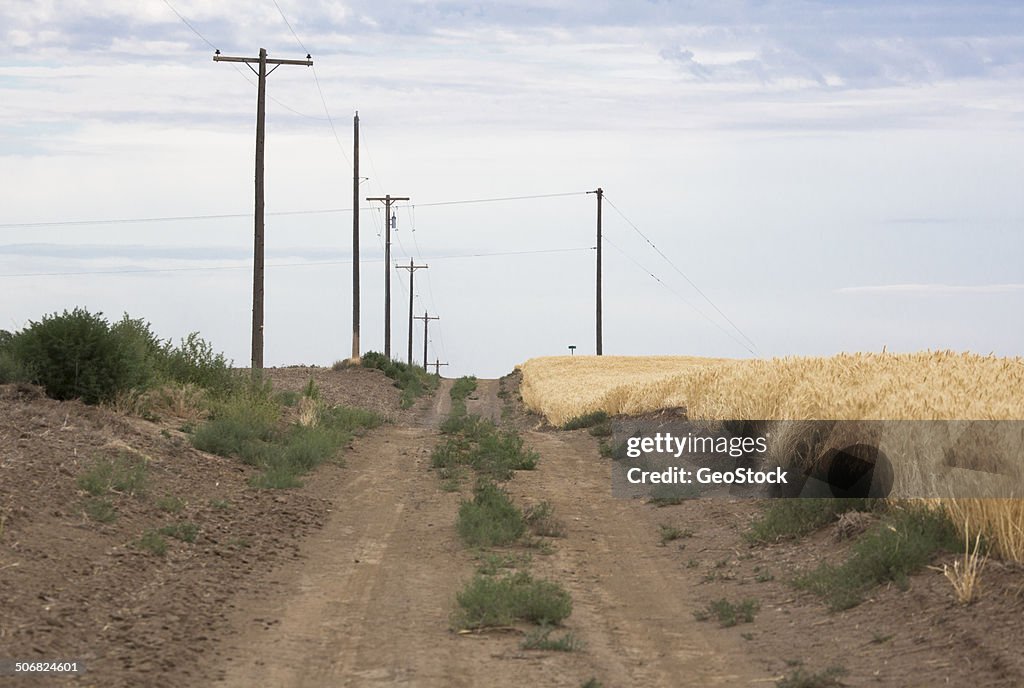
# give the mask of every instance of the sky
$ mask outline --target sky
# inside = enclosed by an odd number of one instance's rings
[[[255,79],[246,66],[212,61],[214,47],[226,55],[313,58],[314,66],[283,66],[268,78],[266,158],[266,365],[332,364],[352,351],[352,117],[360,114],[362,197],[390,194],[412,199],[396,205],[392,261],[430,265],[414,275],[414,311],[431,314],[428,360],[448,363],[441,374],[496,377],[532,356],[595,353],[596,196],[585,192],[603,188],[604,354],[750,357],[944,349],[1024,356],[1024,5],[1018,2],[842,2],[535,0],[526,2],[221,0],[7,0],[0,7],[0,329],[18,330],[45,314],[81,306],[117,319],[124,313],[148,320],[160,336],[176,340],[196,330],[241,366],[250,360]],[[381,203],[361,202],[362,351],[383,349],[384,234]],[[409,285],[406,271],[392,271],[392,356],[406,356]],[[422,361],[422,323],[414,329],[414,359]]]

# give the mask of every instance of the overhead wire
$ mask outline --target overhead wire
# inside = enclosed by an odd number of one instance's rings
[[[674,295],[693,310],[725,334],[736,343],[752,355],[756,355],[753,349],[734,335],[734,334],[708,315],[670,285],[664,281],[648,268],[634,258],[615,243],[605,233],[602,238],[604,242],[609,244],[613,248],[629,260],[641,270]]]
[[[653,250],[693,287],[701,297],[711,305],[713,309],[733,327],[753,348],[757,349],[756,344],[721,310],[690,277],[686,274],[641,231],[612,201],[605,192],[602,197],[616,212]]]

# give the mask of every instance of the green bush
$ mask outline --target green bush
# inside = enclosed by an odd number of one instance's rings
[[[464,628],[482,628],[490,626],[506,626],[518,620],[543,625],[557,625],[571,614],[572,602],[569,593],[559,583],[543,580],[535,580],[527,572],[519,572],[503,577],[499,577],[477,574],[457,596],[460,611],[455,620],[457,626]]]
[[[468,545],[483,547],[509,544],[518,539],[525,530],[523,514],[512,502],[507,493],[493,483],[486,482],[480,484],[475,488],[473,501],[464,501],[460,506],[457,524],[458,533]]]
[[[361,357],[361,364],[367,368],[382,370],[387,377],[395,381],[395,386],[402,390],[400,403],[403,409],[411,406],[419,396],[434,389],[437,383],[437,376],[431,375],[418,366],[411,366],[405,363],[389,360],[382,354],[370,351]]]
[[[793,581],[797,587],[809,590],[824,598],[833,611],[844,610],[859,604],[868,590],[878,584],[891,581],[902,587],[906,586],[909,575],[929,563],[938,551],[957,551],[964,546],[946,512],[919,506],[912,507],[894,510],[881,522],[862,536],[853,546],[850,557],[838,567],[824,562],[814,571]]]
[[[875,500],[856,498],[794,498],[772,500],[760,517],[752,523],[746,537],[752,543],[769,543],[805,535],[836,520],[839,515],[849,511],[865,511],[875,508]]]
[[[94,497],[100,497],[112,492],[131,496],[144,494],[147,481],[147,466],[142,458],[127,452],[123,452],[111,458],[103,457],[96,460],[91,467],[78,477],[77,482],[80,488]]]

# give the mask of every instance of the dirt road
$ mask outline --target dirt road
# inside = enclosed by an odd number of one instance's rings
[[[638,532],[629,511],[634,505],[610,497],[608,466],[598,461],[591,448],[553,434],[529,433],[528,442],[542,453],[540,469],[518,474],[509,488],[525,504],[548,499],[568,525],[568,534],[548,556],[534,555],[534,572],[562,581],[572,593],[575,606],[567,625],[587,646],[574,654],[521,651],[517,633],[459,634],[450,631],[449,617],[457,590],[474,572],[474,555],[459,543],[454,528],[460,495],[441,491],[429,467],[429,453],[437,435],[432,426],[443,416],[447,387],[412,425],[391,426],[358,443],[346,456],[345,480],[336,484],[332,512],[324,528],[303,543],[301,559],[280,569],[265,588],[272,592],[237,600],[233,621],[240,633],[221,650],[223,686],[356,686],[403,684],[419,686],[578,686],[593,676],[608,686],[744,685],[763,676],[735,659],[742,653],[709,637],[693,617],[685,577],[655,550],[654,531]],[[497,381],[481,380],[469,410],[500,417]]]

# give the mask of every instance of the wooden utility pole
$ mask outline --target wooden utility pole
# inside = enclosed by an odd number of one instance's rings
[[[594,191],[586,193],[596,193],[597,201],[597,217],[596,270],[596,355],[601,356],[603,352],[602,300],[602,211],[603,189],[599,187]]]
[[[312,58],[308,53],[305,60],[290,60],[268,59],[266,49],[260,48],[258,57],[235,57],[223,56],[217,49],[213,57],[214,61],[244,63],[258,76],[258,88],[256,130],[255,175],[254,244],[253,298],[252,323],[251,365],[253,377],[260,375],[263,367],[264,341],[264,221],[264,161],[266,78],[281,65],[296,65],[313,66]],[[267,64],[275,66],[267,72]],[[258,70],[252,67],[253,63],[258,65]]]
[[[414,270],[430,268],[427,264],[421,265],[415,265],[412,258],[407,266],[396,264],[396,269],[405,269],[409,271],[410,286],[409,289],[409,306],[408,329],[408,346],[407,361],[408,365],[412,366],[413,346],[413,322],[414,292],[413,286],[414,284]]]
[[[435,366],[435,375],[439,377],[439,370],[441,366],[446,366],[450,365],[446,362],[447,363],[441,363],[437,358],[434,364]]]
[[[385,207],[385,293],[384,325],[385,329],[384,354],[387,360],[391,360],[390,349],[391,332],[390,311],[390,266],[391,226],[391,206],[394,201],[409,201],[409,197],[396,197],[388,195],[382,197],[368,197],[366,201],[384,201]]]
[[[428,373],[428,365],[429,365],[427,356],[428,352],[428,328],[429,320],[439,320],[439,316],[429,316],[425,310],[424,316],[416,316],[415,319],[419,319],[424,321],[424,355],[423,359],[424,363],[424,371]]]
[[[353,154],[353,235],[352,239],[353,253],[353,303],[352,326],[352,362],[357,362],[361,356],[360,341],[360,274],[359,251],[359,224],[360,220],[359,197],[359,120],[358,111],[356,111],[354,117]]]

